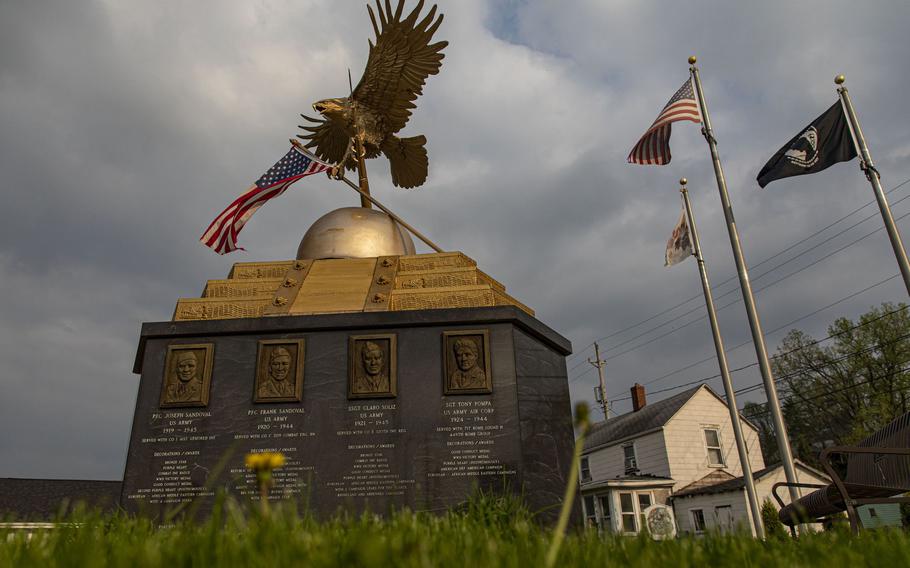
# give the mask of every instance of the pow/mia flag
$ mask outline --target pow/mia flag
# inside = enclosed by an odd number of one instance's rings
[[[764,187],[772,181],[783,178],[819,172],[838,162],[848,161],[858,156],[851,137],[841,103],[838,101],[779,150],[764,166],[759,173],[757,179],[760,186]]]
[[[683,209],[679,220],[668,241],[665,256],[665,266],[672,266],[684,260],[693,254],[693,249],[688,227],[686,213]]]

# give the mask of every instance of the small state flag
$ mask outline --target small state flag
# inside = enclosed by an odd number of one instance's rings
[[[269,169],[266,173],[216,217],[199,240],[205,245],[221,255],[243,249],[237,245],[237,236],[246,223],[259,208],[268,201],[283,194],[290,185],[304,177],[329,170],[331,166],[320,161],[312,154],[303,149],[292,146],[289,152]]]
[[[837,102],[787,143],[766,163],[757,176],[758,183],[762,187],[775,180],[788,177],[820,172],[836,163],[852,160],[857,155],[841,103]]]
[[[665,254],[665,266],[672,266],[684,260],[694,254],[688,227],[686,213],[683,209],[679,220],[668,241]]]
[[[669,163],[671,159],[669,143],[671,132],[671,123],[684,120],[698,123],[702,122],[691,76],[673,96],[649,128],[632,149],[627,159],[629,163],[645,165],[664,165]]]

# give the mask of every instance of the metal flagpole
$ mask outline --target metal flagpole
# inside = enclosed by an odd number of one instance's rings
[[[748,453],[748,449],[743,436],[739,412],[731,379],[722,338],[720,332],[706,267],[701,250],[693,212],[688,195],[686,178],[681,178],[680,183],[680,189],[685,207],[693,251],[698,266],[718,361],[734,433],[735,440],[743,473],[743,477],[752,516],[752,525],[758,539],[765,539],[765,534],[760,509],[755,490],[751,464]]]
[[[910,267],[900,234],[897,228],[884,192],[880,182],[880,176],[874,165],[857,117],[847,90],[843,85],[845,79],[844,75],[838,75],[835,79],[835,83],[839,86],[837,90],[849,124],[855,147],[860,156],[860,166],[872,186],[877,201],[907,290],[910,295]]]
[[[363,191],[362,189],[342,175],[340,180],[344,182],[350,187],[356,191],[364,198],[388,215],[396,222],[404,227],[429,246],[437,253],[443,253],[444,251],[434,243],[413,227],[398,216],[388,209],[369,194]]]
[[[371,209],[371,202],[367,199],[370,195],[369,183],[366,169],[365,154],[363,146],[356,136],[353,139],[357,161],[357,166],[359,181],[359,185],[361,192],[361,207]],[[343,178],[343,165],[341,165],[342,176]]]
[[[703,133],[709,145],[721,201],[740,282],[742,293],[766,395],[776,434],[780,456],[786,480],[790,484],[798,483],[788,436],[781,410],[778,396],[768,357],[760,322],[751,288],[747,267],[744,259],[722,168],[697,68],[695,55],[688,59],[690,66],[690,72],[697,96],[703,123]],[[796,501],[800,496],[798,488],[789,484],[788,489],[792,501]]]
[[[609,413],[608,401],[606,395],[604,374],[603,369],[605,365],[606,361],[601,359],[599,353],[599,346],[596,341],[594,344],[595,350],[595,360],[588,359],[588,362],[598,369],[599,379],[599,393],[596,398],[598,403],[601,405],[605,420],[610,418]]]

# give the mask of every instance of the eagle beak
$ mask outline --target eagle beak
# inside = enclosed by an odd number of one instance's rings
[[[323,112],[324,108],[323,104],[318,103],[314,103],[312,106],[314,110],[315,111],[321,114]]]

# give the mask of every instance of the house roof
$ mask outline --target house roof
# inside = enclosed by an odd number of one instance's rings
[[[653,403],[647,404],[637,412],[632,412],[594,424],[585,439],[584,449],[588,450],[607,445],[625,438],[632,437],[662,427],[676,414],[678,410],[702,388],[709,388],[705,385],[700,385],[667,398]]]
[[[737,478],[725,470],[715,470],[707,475],[691,483],[680,490],[674,495],[687,494],[693,494],[703,489],[712,488],[725,485],[738,479],[742,482],[742,478]]]
[[[608,480],[615,481],[675,481],[670,477],[648,474],[640,473],[638,474],[630,474],[614,477],[616,478],[608,478]]]
[[[623,487],[627,486],[640,488],[653,486],[658,487],[670,487],[676,483],[672,478],[663,476],[639,473],[639,474],[617,476],[613,478],[607,478],[582,482],[581,487],[582,492],[590,491],[604,488],[605,487]]]
[[[672,495],[674,498],[698,495],[707,495],[740,490],[744,488],[745,484],[743,476],[735,477],[724,471],[718,470],[688,485]],[[753,472],[753,479],[758,480],[782,467],[780,462]],[[804,464],[798,460],[794,460],[796,466],[802,469],[825,478],[824,474]],[[719,472],[726,476],[718,476]]]

